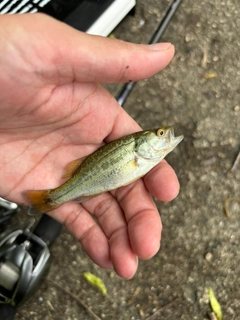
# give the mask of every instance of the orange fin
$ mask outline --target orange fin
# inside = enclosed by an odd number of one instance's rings
[[[50,190],[32,190],[28,191],[25,191],[24,194],[25,198],[27,199],[28,203],[38,210],[40,212],[47,212],[56,209],[60,205],[53,202],[49,193]]]
[[[81,164],[87,157],[88,156],[84,157],[83,157],[72,161],[68,163],[64,170],[62,177],[62,179],[69,178],[71,178],[72,177],[74,173]]]

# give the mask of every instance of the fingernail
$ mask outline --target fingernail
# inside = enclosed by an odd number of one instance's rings
[[[154,44],[150,44],[149,47],[151,50],[160,51],[164,51],[169,49],[172,45],[171,43],[156,43]]]

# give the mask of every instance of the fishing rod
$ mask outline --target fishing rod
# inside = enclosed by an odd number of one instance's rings
[[[148,44],[154,44],[160,41],[160,40],[168,25],[178,8],[182,0],[174,0],[170,6],[169,7],[165,15],[161,21],[157,29],[154,33]],[[117,98],[118,103],[122,106],[126,101],[127,98],[131,92],[136,82],[130,82],[125,85],[124,86],[119,95]]]

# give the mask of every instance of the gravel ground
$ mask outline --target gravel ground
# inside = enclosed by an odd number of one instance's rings
[[[224,216],[223,201],[228,198],[239,198],[240,163],[232,173],[229,172],[240,150],[240,133],[239,129],[240,109],[240,8],[236,0],[214,0],[192,1],[184,0],[164,35],[163,40],[172,42],[176,48],[175,58],[165,70],[150,79],[138,83],[125,104],[126,111],[145,129],[162,125],[174,125],[176,134],[184,134],[185,139],[167,158],[177,172],[181,185],[181,192],[173,202],[165,204],[157,202],[163,223],[163,231],[161,249],[155,257],[148,261],[140,261],[139,271],[131,281],[122,280],[112,272],[100,269],[92,263],[75,240],[64,230],[52,249],[52,263],[48,277],[76,295],[100,318],[110,320],[165,319],[204,320],[211,319],[211,308],[209,304],[208,289],[213,289],[221,305],[224,319],[240,319],[240,293],[239,289],[240,267],[240,258],[238,251],[240,239],[239,204],[235,202],[228,203],[229,217]],[[36,294],[18,310],[17,320],[57,319],[61,320],[94,319],[74,298],[45,279]],[[116,37],[128,41],[144,43],[148,42],[170,1],[138,0],[135,16],[128,16],[113,33]],[[82,274],[87,270],[102,278],[108,289],[108,296],[104,296],[84,280]],[[122,86],[108,86],[109,91],[116,96]]]

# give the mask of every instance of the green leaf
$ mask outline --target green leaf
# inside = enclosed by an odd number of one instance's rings
[[[159,259],[157,259],[155,263],[157,264],[155,265],[160,265],[161,264],[161,260]]]
[[[114,39],[116,38],[115,34],[113,33],[112,33],[107,37]]]
[[[214,313],[216,316],[218,320],[222,320],[222,312],[221,307],[215,296],[214,292],[212,288],[209,288],[209,298],[210,304]]]
[[[85,272],[84,271],[83,276],[87,282],[94,286],[95,286],[101,291],[104,296],[107,294],[107,290],[105,285],[101,279],[102,278],[100,278],[89,272]]]

